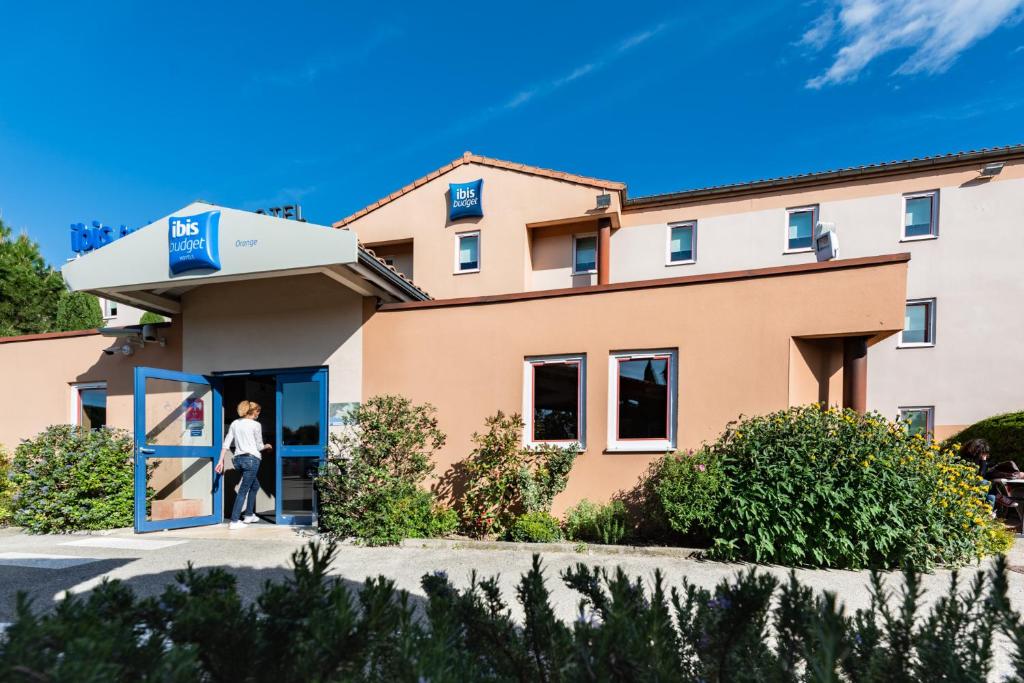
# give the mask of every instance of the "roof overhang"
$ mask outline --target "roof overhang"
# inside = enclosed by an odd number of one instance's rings
[[[353,232],[196,202],[103,247],[66,263],[61,270],[70,290],[88,292],[116,301],[165,314],[179,314],[182,293],[203,285],[240,280],[320,273],[365,296],[376,295],[387,301],[406,301],[418,299],[407,284],[384,267],[377,269],[368,264]],[[220,211],[218,235],[220,266],[219,270],[201,269],[175,274],[171,272],[169,254],[169,221],[170,217],[186,217],[210,211]]]

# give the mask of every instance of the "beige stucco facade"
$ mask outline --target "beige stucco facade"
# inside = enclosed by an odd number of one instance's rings
[[[628,290],[584,293],[542,298],[461,305],[397,304],[383,307],[369,318],[364,329],[364,396],[393,392],[436,405],[441,428],[449,437],[436,462],[441,473],[472,452],[472,433],[483,429],[485,418],[498,410],[521,414],[523,403],[523,365],[527,357],[583,353],[586,359],[586,450],[575,465],[567,491],[556,502],[556,513],[584,497],[600,501],[632,485],[657,453],[606,450],[609,407],[608,357],[611,352],[674,348],[678,354],[677,446],[687,450],[715,437],[728,422],[743,414],[754,415],[821,399],[837,405],[842,397],[842,373],[825,371],[841,336],[886,336],[902,327],[906,261],[879,265],[831,268],[817,272],[771,275]],[[832,305],[820,307],[791,305],[809,290]],[[792,347],[807,336],[805,354],[796,362]]]
[[[95,333],[64,333],[0,340],[0,374],[4,379],[5,391],[0,392],[0,446],[12,451],[21,440],[35,435],[50,425],[72,423],[74,384],[105,383],[107,391],[107,419],[110,426],[131,430],[133,426],[133,369],[136,364],[159,368],[179,369],[181,362],[181,336],[175,327],[163,327],[159,333],[168,340],[165,347],[152,343],[128,356],[121,354],[107,355],[102,352],[114,344],[114,340]]]

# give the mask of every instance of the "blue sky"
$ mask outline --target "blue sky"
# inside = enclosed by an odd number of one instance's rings
[[[4,221],[41,242],[46,258],[57,265],[70,255],[66,228],[79,220],[140,226],[198,198],[247,210],[298,200],[311,221],[329,224],[467,151],[626,182],[632,196],[1024,141],[1024,0],[840,0],[829,2],[756,2],[741,11],[728,3],[624,3],[376,3],[354,8],[347,3],[5,3],[0,10],[0,209]]]

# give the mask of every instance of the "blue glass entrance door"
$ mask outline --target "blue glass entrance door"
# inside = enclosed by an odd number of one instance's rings
[[[214,471],[222,445],[220,394],[206,377],[155,368],[136,367],[134,376],[135,488],[135,531],[141,532],[215,524],[222,519],[222,477]]]
[[[327,369],[281,373],[277,375],[277,477],[276,516],[279,524],[309,525],[314,523],[316,513],[315,478],[326,455],[327,441]]]

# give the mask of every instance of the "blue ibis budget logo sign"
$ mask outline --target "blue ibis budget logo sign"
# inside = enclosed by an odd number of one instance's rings
[[[449,216],[452,221],[468,217],[483,217],[482,202],[482,178],[468,183],[450,184]]]
[[[169,218],[168,234],[169,264],[172,275],[192,270],[201,269],[220,270],[218,230],[221,211],[210,211],[204,213],[182,217],[173,216]]]

